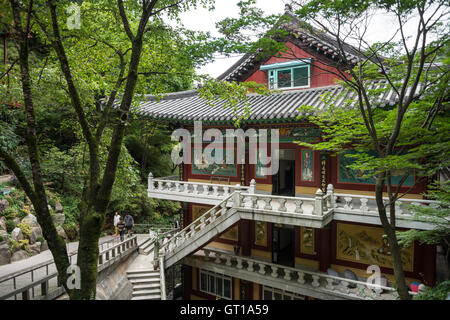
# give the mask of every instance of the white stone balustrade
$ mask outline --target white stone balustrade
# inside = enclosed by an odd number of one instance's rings
[[[254,272],[254,265],[259,266],[258,274],[263,275],[270,278],[274,278],[300,285],[322,290],[324,292],[335,293],[339,295],[343,294],[352,299],[395,299],[396,294],[395,288],[384,286],[375,286],[366,282],[339,277],[331,276],[325,273],[317,272],[279,265],[242,256],[238,256],[215,249],[202,249],[205,261],[212,252],[216,257],[213,263],[224,265],[228,267]],[[266,275],[266,266],[271,270]]]

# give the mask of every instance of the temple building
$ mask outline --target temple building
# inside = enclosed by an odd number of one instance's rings
[[[301,28],[299,22],[294,19],[284,27],[291,32],[283,41],[297,59],[288,58],[285,53],[260,60],[253,54],[246,54],[218,78],[224,81],[255,81],[278,91],[270,95],[249,94],[247,100],[238,107],[249,106],[250,114],[239,126],[243,130],[279,129],[279,167],[273,174],[264,168],[259,155],[257,163],[250,163],[249,143],[245,143],[245,163],[209,164],[205,162],[184,163],[179,166],[179,180],[149,176],[148,197],[182,202],[183,208],[181,232],[165,241],[160,249],[166,269],[181,264],[183,272],[183,297],[190,300],[201,299],[265,300],[282,299],[395,299],[393,265],[389,247],[376,209],[373,178],[365,178],[363,171],[349,169],[352,160],[341,153],[336,155],[326,152],[315,151],[299,145],[297,141],[318,142],[321,130],[306,120],[299,120],[299,107],[304,104],[326,109],[321,97],[326,92],[341,94],[344,89],[336,83],[339,62],[335,57],[336,42],[324,33],[314,34]],[[160,100],[149,97],[138,109],[139,117],[164,121],[176,128],[183,128],[194,134],[194,121],[201,121],[203,132],[214,127],[225,134],[227,129],[236,129],[233,108],[224,108],[225,101],[217,100],[212,105],[201,98],[196,90],[169,94]],[[436,280],[436,246],[415,244],[402,250],[403,265],[408,285],[413,283],[433,286]],[[414,221],[407,205],[428,205],[432,202],[424,199],[425,183],[417,183],[412,175],[404,183],[403,191],[412,188],[406,197],[397,202],[397,230],[433,228],[431,224]],[[382,288],[375,290],[370,284],[378,269]],[[383,104],[392,105],[396,102],[393,94],[388,92],[381,100]],[[346,44],[349,60],[356,62],[356,49]],[[235,141],[232,149],[223,146],[223,157],[239,148]],[[261,154],[271,156],[270,135],[266,150]],[[209,146],[210,141],[203,139],[203,147]]]

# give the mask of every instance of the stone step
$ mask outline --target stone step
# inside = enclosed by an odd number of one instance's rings
[[[129,279],[129,281],[133,286],[135,285],[142,284],[142,285],[146,284],[157,283],[159,284],[160,280],[159,278],[142,278],[138,279]]]
[[[152,274],[159,275],[159,271],[149,268],[143,268],[141,269],[135,269],[127,270],[126,273],[130,275],[139,274],[144,274],[142,273],[148,274]],[[154,266],[152,265],[151,265],[152,267]]]
[[[132,294],[133,297],[141,296],[145,296],[157,294],[160,295],[161,293],[160,287],[156,289],[152,289],[144,290],[133,291]]]
[[[131,300],[161,300],[161,295],[159,294],[154,294],[152,295],[140,296],[132,297]]]
[[[158,288],[160,289],[160,283],[155,282],[153,283],[143,284],[139,284],[133,285],[133,291],[148,290]]]
[[[152,278],[156,277],[159,278],[160,276],[159,272],[154,272],[144,271],[146,272],[131,273],[127,273],[127,277],[130,279],[143,278]]]

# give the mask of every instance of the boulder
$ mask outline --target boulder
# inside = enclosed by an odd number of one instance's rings
[[[17,226],[21,222],[19,217],[14,217],[12,220],[15,224]]]
[[[41,244],[41,248],[40,251],[42,252],[48,250],[49,250],[48,243],[46,240]]]
[[[64,230],[61,226],[58,226],[56,230],[57,230],[58,235],[64,239],[65,241],[67,240],[67,236]]]
[[[5,199],[1,200],[0,201],[0,212],[2,212],[9,207],[9,202]]]
[[[29,214],[24,218],[23,218],[21,222],[26,224],[32,227],[39,227],[39,225],[37,221],[37,219],[33,214]]]
[[[16,229],[15,227],[11,233],[11,238],[15,240],[16,241],[23,240],[24,238],[24,237],[20,228],[16,227]]]
[[[6,218],[2,216],[1,218],[0,216],[0,230],[6,230]]]
[[[327,274],[331,276],[338,277],[340,277],[339,273],[335,270],[331,268],[328,268],[327,270]],[[337,285],[341,282],[338,280],[334,280],[332,284],[335,285]]]
[[[41,244],[40,242],[36,242],[36,243],[29,246],[29,252],[30,252],[34,255],[39,254],[41,251]]]
[[[3,265],[7,264],[11,262],[11,253],[8,246],[4,241],[1,245],[0,243],[0,266]]]
[[[43,236],[42,229],[39,227],[33,227],[31,230],[30,237],[29,235],[30,244],[36,243],[38,238],[39,237]]]
[[[41,244],[40,252],[42,252],[49,249],[48,246],[48,244],[46,240]]]
[[[29,258],[29,254],[25,251],[24,250],[20,250],[14,253],[13,254],[11,258],[11,262],[19,261],[25,259]]]
[[[358,281],[358,279],[356,275],[352,270],[346,269],[344,272],[344,278],[352,280]],[[357,287],[356,286],[355,284],[351,283],[349,283],[348,287],[353,288]]]
[[[65,220],[65,215],[61,213],[57,213],[52,216],[53,222],[56,225],[60,225],[64,224]]]
[[[63,211],[63,207],[61,203],[57,201],[55,203],[55,213],[62,213]]]
[[[4,238],[6,240],[8,238],[8,234],[6,230],[1,230],[0,228],[0,236]]]

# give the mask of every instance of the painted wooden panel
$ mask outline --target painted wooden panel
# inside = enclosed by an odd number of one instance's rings
[[[353,224],[337,223],[337,230],[336,253],[336,259],[358,263],[369,265],[377,265],[381,267],[393,268],[393,262],[388,243],[387,238],[383,237],[384,232],[382,228],[365,226],[358,226]],[[402,260],[405,271],[413,271],[414,265],[414,247],[410,246],[402,249]]]

